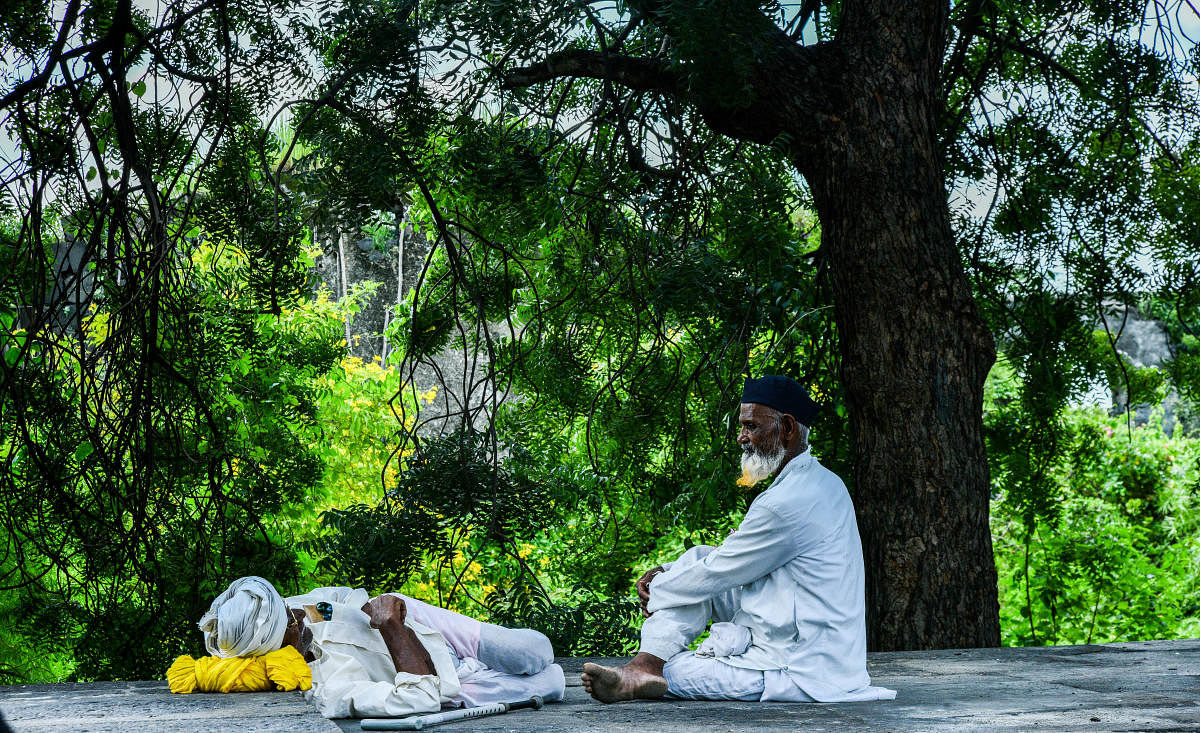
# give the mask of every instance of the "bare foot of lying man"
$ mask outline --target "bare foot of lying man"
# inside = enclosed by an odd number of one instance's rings
[[[664,660],[647,653],[640,653],[628,663],[617,667],[608,667],[592,663],[585,663],[582,679],[584,689],[593,697],[605,703],[637,699],[655,699],[663,697],[667,691],[668,685],[663,673]]]

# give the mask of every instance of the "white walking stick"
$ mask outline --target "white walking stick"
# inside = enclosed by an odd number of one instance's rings
[[[510,703],[496,703],[470,708],[457,709],[439,713],[403,718],[368,718],[361,721],[361,729],[374,731],[387,730],[421,730],[428,727],[454,721],[500,714],[519,709],[540,709],[545,705],[541,696],[535,696],[527,700]]]

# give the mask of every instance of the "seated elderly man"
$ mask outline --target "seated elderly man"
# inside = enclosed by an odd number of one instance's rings
[[[815,460],[807,448],[808,426],[819,409],[801,385],[784,376],[746,380],[740,407],[743,485],[751,485],[774,474],[774,483],[753,502],[739,526],[719,547],[699,546],[689,549],[676,562],[649,570],[636,584],[644,615],[640,651],[629,663],[619,667],[584,664],[583,687],[602,702],[666,696],[683,699],[807,702],[860,701],[893,698],[896,692],[870,685],[866,662],[863,558],[853,506],[842,480]],[[695,652],[686,649],[712,622],[710,636]]]
[[[209,653],[219,657],[262,655],[290,644],[309,662],[313,687],[306,694],[324,717],[396,717],[454,707],[523,700],[539,694],[547,702],[561,699],[565,689],[563,670],[554,663],[551,642],[541,633],[527,629],[510,629],[486,623],[393,592],[369,599],[366,590],[327,586],[284,599],[268,581],[252,576],[239,579],[217,598],[199,622]]]

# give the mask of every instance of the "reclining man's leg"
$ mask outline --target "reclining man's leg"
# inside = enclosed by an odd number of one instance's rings
[[[553,662],[553,646],[544,634],[532,629],[512,629],[484,622],[405,596],[401,596],[405,601],[410,619],[441,632],[459,659],[476,658],[492,669],[515,675],[530,675],[538,673]]]
[[[536,695],[542,697],[544,702],[554,702],[562,699],[565,691],[565,677],[561,667],[556,664],[549,664],[536,674],[528,675],[510,674],[487,668],[474,670],[460,679],[461,689],[458,697],[469,706],[476,706],[499,702],[510,702],[526,700]]]
[[[473,706],[496,702],[508,702],[540,695],[548,702],[561,699],[565,683],[561,667],[554,665],[552,644],[544,634],[530,629],[512,629],[484,622],[403,595],[410,618],[441,633],[458,659],[476,659],[488,669],[475,669],[461,678],[463,700]]]
[[[553,663],[553,646],[545,635],[537,631],[529,629],[512,629],[484,622],[481,629],[478,659],[490,668],[510,674],[519,675],[530,675],[537,674]]]
[[[628,663],[619,667],[609,667],[588,663],[584,665],[583,686],[592,696],[604,702],[637,699],[654,699],[673,692],[671,680],[675,675],[677,665],[668,673],[664,665],[682,652],[707,628],[709,621],[730,621],[740,606],[740,592],[735,588],[701,603],[658,610],[642,626],[639,653]],[[699,561],[713,550],[711,546],[702,545],[691,548],[681,556],[677,563],[691,563]],[[690,675],[694,672],[692,665],[686,665],[677,672]],[[673,685],[684,693],[690,689],[686,683]],[[741,681],[735,687],[745,687]]]

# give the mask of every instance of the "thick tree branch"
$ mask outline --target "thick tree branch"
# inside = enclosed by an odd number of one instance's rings
[[[500,83],[504,89],[522,88],[561,78],[589,78],[603,80],[632,90],[671,96],[695,107],[712,130],[739,140],[767,144],[785,144],[797,162],[812,156],[840,124],[837,115],[845,92],[844,75],[846,64],[834,43],[799,46],[773,23],[751,24],[755,34],[748,43],[744,37],[738,41],[739,53],[750,47],[756,68],[742,72],[749,86],[748,93],[732,95],[691,79],[669,67],[665,61],[580,49],[561,50],[548,55],[544,61],[505,72]],[[733,51],[728,48],[714,47],[705,52],[717,58]]]
[[[534,65],[512,69],[504,73],[501,85],[503,89],[523,88],[562,77],[606,80],[637,91],[649,91],[678,96],[683,92],[684,88],[679,77],[660,61],[579,49],[571,49],[550,54],[545,60]]]

